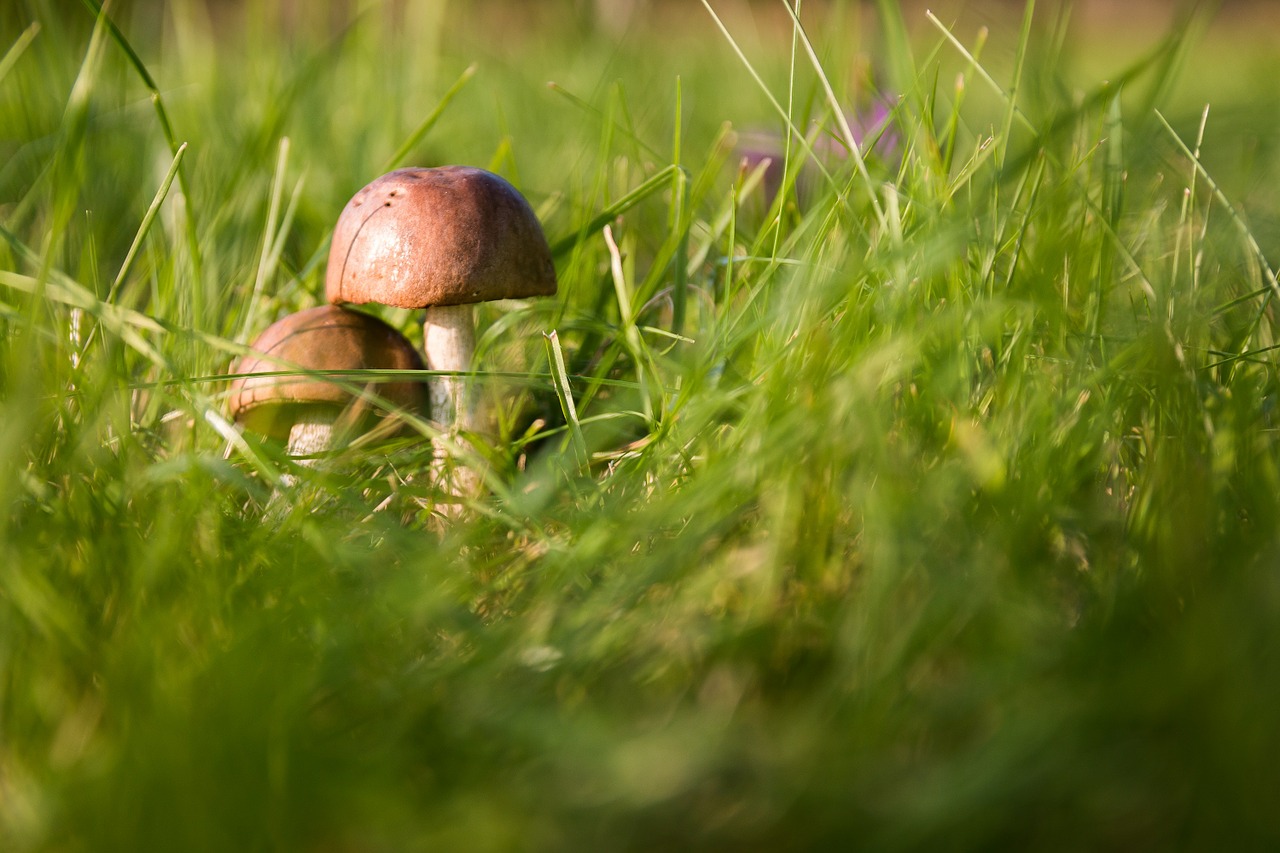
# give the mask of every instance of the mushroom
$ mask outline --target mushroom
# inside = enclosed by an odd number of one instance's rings
[[[251,345],[256,352],[237,361],[232,372],[240,374],[230,386],[229,415],[246,429],[287,442],[287,452],[292,456],[308,457],[330,448],[335,426],[358,426],[369,422],[372,411],[367,405],[351,405],[356,398],[342,383],[313,375],[284,373],[294,366],[313,371],[375,369],[380,370],[424,370],[423,362],[415,347],[395,329],[376,317],[341,307],[326,305],[288,315],[267,328]],[[427,397],[422,381],[410,379],[377,384],[376,394],[401,409],[424,411]]]
[[[473,303],[556,294],[556,275],[548,244],[537,217],[525,198],[505,179],[482,169],[460,166],[405,168],[382,175],[357,192],[345,207],[334,230],[326,276],[326,297],[330,303],[378,303],[425,311],[423,333],[427,368],[448,374],[431,382],[430,418],[442,426],[474,431],[481,426],[470,387],[461,375],[471,370],[475,344]]]

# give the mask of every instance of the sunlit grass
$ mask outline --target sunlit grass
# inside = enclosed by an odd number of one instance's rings
[[[7,850],[874,848],[1264,848],[1275,844],[1278,578],[1273,206],[1249,206],[1232,191],[1277,166],[1269,124],[1247,125],[1253,160],[1213,152],[1215,109],[1179,97],[1206,19],[1191,17],[1102,82],[1070,72],[1070,23],[1032,4],[1003,31],[964,33],[939,16],[906,22],[890,2],[855,20],[877,34],[872,77],[800,5],[781,39],[760,39],[714,1],[696,15],[697,49],[638,27],[616,41],[570,12],[505,51],[467,28],[494,11],[369,8],[351,19],[293,22],[272,3],[217,17],[192,0],[154,14],[36,1],[0,11],[0,643],[0,846]],[[440,445],[454,463],[482,470],[486,490],[460,514],[433,476],[435,428],[413,419],[409,437],[366,439],[306,467],[227,421],[223,375],[261,329],[288,312],[321,303],[329,233],[349,195],[388,167],[451,163],[489,167],[517,184],[543,219],[560,275],[560,296],[482,308],[477,377],[493,413],[494,435]],[[891,98],[897,147],[858,150],[846,108],[872,83]],[[775,132],[781,171],[773,198],[763,168],[738,168],[737,131]],[[385,308],[379,314],[420,343],[419,317]]]

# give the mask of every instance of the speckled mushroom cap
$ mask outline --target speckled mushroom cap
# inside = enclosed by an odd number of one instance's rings
[[[529,203],[508,181],[488,171],[460,165],[434,168],[404,168],[379,177],[355,194],[340,216],[333,235],[326,276],[326,297],[330,303],[378,303],[413,309],[556,294],[556,274],[545,235]]]
[[[318,377],[255,375],[251,374],[287,371],[294,365],[310,370],[398,369],[425,369],[420,354],[404,336],[377,317],[336,306],[326,305],[291,314],[268,327],[250,346],[270,358],[247,355],[232,366],[232,373],[247,374],[231,382],[228,413],[249,430],[283,440],[305,406],[321,405],[344,408],[353,397],[341,384]],[[420,381],[379,382],[374,390],[381,397],[403,409],[423,411],[427,403],[426,385]]]

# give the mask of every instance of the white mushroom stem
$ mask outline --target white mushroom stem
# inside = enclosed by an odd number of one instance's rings
[[[458,374],[434,377],[430,383],[430,419],[444,427],[470,431],[476,429],[480,420],[476,408],[476,396],[473,384],[465,374],[471,371],[475,347],[475,337],[472,305],[466,305],[427,307],[423,329],[425,358],[428,369]]]
[[[472,305],[434,306],[426,309],[423,330],[425,360],[428,369],[453,374],[433,377],[429,384],[430,419],[455,436],[458,431],[476,432],[483,428],[483,418],[478,412],[476,390],[470,376],[475,348],[475,336]],[[451,439],[442,435],[435,448],[435,478],[445,492],[459,498],[478,495],[481,481],[477,473],[465,467],[449,468],[444,461],[450,454],[443,448]],[[458,517],[464,512],[463,503],[441,503],[436,508],[447,517]]]
[[[340,413],[337,407],[325,405],[306,406],[301,417],[291,425],[286,450],[289,456],[294,457],[299,465],[310,467],[316,463],[315,455],[328,449],[331,445],[335,423]],[[283,490],[293,489],[297,484],[297,479],[292,473],[283,473],[268,502],[268,509],[277,512],[283,498]]]
[[[331,443],[334,425],[340,412],[333,406],[309,406],[305,418],[296,421],[291,427],[286,452],[293,457],[309,457],[327,450]],[[313,463],[315,459],[303,458],[298,460],[299,464],[308,465]]]

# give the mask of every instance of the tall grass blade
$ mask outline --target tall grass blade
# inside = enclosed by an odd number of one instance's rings
[[[111,18],[98,0],[82,0],[83,4],[105,25],[111,38],[123,52],[149,92],[163,134],[172,156],[176,157],[181,144],[176,137],[160,89],[144,63],[128,39]],[[191,192],[185,170],[179,168],[178,175],[179,189],[184,200],[183,215],[187,247],[192,267],[193,286],[189,288],[192,300],[191,311],[192,325],[198,328],[206,319],[202,255],[194,211],[196,201]]]
[[[33,21],[19,36],[0,60],[0,82],[2,82],[40,32],[41,27],[39,21]]]
[[[852,133],[844,107],[839,101],[832,87],[825,70],[795,10],[787,5],[788,14],[821,84],[830,108],[840,130],[845,144],[859,174],[866,185],[869,201],[882,232],[887,226],[886,215],[879,201],[877,189],[867,169],[860,145]]]
[[[1246,242],[1250,250],[1260,265],[1267,284],[1274,295],[1280,296],[1280,282],[1256,238],[1239,212],[1204,166],[1199,157],[1182,140],[1172,126],[1160,111],[1156,109],[1155,114],[1164,129],[1177,147],[1193,166],[1195,171],[1208,186],[1214,198],[1227,214]]]
[[[817,158],[810,142],[794,123],[790,111],[781,105],[724,23],[711,6],[709,0],[700,0],[719,30],[777,114],[785,124],[789,135],[802,145],[808,158],[815,166],[826,182],[835,188],[834,180],[819,158]]]
[[[544,334],[548,358],[553,382],[558,399],[569,430],[569,437],[579,471],[585,474],[589,464],[588,450],[579,419],[557,331],[553,331]]]
[[[916,63],[913,57],[911,41],[900,3],[895,0],[876,0],[877,13],[884,40],[882,52],[889,66],[892,87],[896,92],[909,96],[918,91],[917,80]],[[798,2],[795,11],[799,12]]]
[[[1012,132],[1015,112],[1030,40],[1036,0],[1026,0],[1023,19],[1016,52],[1012,81],[1008,92],[997,157],[997,167],[1003,171],[1008,150],[1012,144]]]
[[[183,143],[179,147],[157,191],[144,215],[139,227],[104,301],[111,303],[115,303],[132,267],[133,262],[156,216],[168,195],[173,182],[180,168],[182,160],[188,148],[187,143]]]
[[[661,160],[664,156],[659,150],[637,135],[633,127],[628,124],[615,120],[556,81],[549,81],[546,85],[549,90],[559,95],[602,125],[608,122],[615,122],[615,126],[622,132],[630,143],[655,160]]]
[[[652,418],[651,400],[647,389],[649,372],[647,350],[639,333],[635,318],[636,312],[635,297],[630,286],[624,267],[622,254],[613,236],[611,227],[607,225],[603,227],[603,235],[610,258],[610,269],[620,316],[620,325],[626,347],[634,361],[638,380],[642,388],[642,401],[647,418]]]
[[[1036,130],[1032,122],[1017,106],[1009,96],[1008,92],[995,80],[978,59],[977,55],[969,50],[932,11],[926,10],[926,16],[934,26],[940,30],[944,37],[965,59],[969,65],[988,85],[996,95],[1009,104],[1010,114],[1026,129],[1035,134]]]
[[[668,217],[668,224],[677,245],[672,264],[672,333],[681,335],[684,327],[687,302],[688,230],[687,224],[686,199],[687,175],[681,163],[681,137],[683,106],[680,78],[676,78],[672,165],[676,167],[671,190],[672,199]]]
[[[585,233],[594,233],[643,200],[669,186],[679,168],[670,164],[662,169],[633,189],[606,207],[581,226],[576,233],[564,237],[551,244],[552,257],[560,257],[579,243]]]
[[[289,137],[282,137],[279,143],[276,165],[272,180],[267,215],[253,287],[248,298],[242,305],[242,320],[236,340],[246,341],[255,323],[260,300],[276,254],[275,248],[283,238],[283,233],[277,236],[276,222],[279,212],[290,147]]]
[[[448,106],[474,76],[479,67],[472,62],[444,94],[434,108],[405,140],[397,150],[383,165],[381,171],[383,173],[389,172],[404,165],[408,157],[439,120]]]

